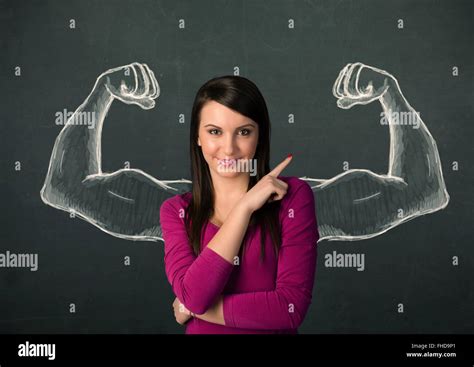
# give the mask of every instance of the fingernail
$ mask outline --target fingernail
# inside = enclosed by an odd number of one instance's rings
[[[287,158],[291,158],[293,156],[290,152],[290,154],[288,154]]]

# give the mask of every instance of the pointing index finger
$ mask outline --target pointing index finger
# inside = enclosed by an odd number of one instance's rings
[[[268,175],[275,177],[279,176],[281,173],[291,161],[292,159],[292,154],[289,154],[285,160],[284,160],[273,169]]]

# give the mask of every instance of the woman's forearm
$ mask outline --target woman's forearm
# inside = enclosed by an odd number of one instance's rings
[[[234,264],[235,258],[239,252],[241,244],[248,227],[249,222],[252,212],[245,205],[238,203],[230,212],[220,229],[207,246],[229,262]]]
[[[200,315],[194,314],[192,314],[193,317],[212,323],[221,325],[225,325],[224,315],[223,308],[223,297],[221,294],[213,306],[208,309],[205,313]]]
[[[235,261],[234,257],[239,253],[240,246],[248,225],[251,211],[242,203],[238,203],[231,211],[217,233],[198,257],[190,260],[188,267],[179,266],[174,272],[175,265],[167,265],[167,274],[173,274],[170,280],[176,295],[188,310],[196,314],[203,315],[215,305],[216,299],[222,292],[232,272]],[[175,251],[176,245],[173,249],[165,250],[169,257]],[[202,317],[216,316],[216,311]],[[163,214],[166,223],[166,210]],[[167,232],[165,224],[163,232]],[[186,247],[189,245],[182,241]],[[181,253],[177,253],[181,259]],[[167,240],[165,237],[165,247]]]

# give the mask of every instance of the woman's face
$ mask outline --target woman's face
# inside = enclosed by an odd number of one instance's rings
[[[253,159],[256,151],[258,140],[258,124],[251,119],[215,101],[209,101],[204,104],[201,110],[198,138],[198,145],[201,146],[202,152],[211,172],[220,176],[227,177],[233,177],[243,174],[250,174],[242,170],[245,165],[236,160],[248,160]]]

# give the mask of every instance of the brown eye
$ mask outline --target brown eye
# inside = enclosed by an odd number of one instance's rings
[[[251,131],[248,129],[242,129],[241,132],[244,131],[248,132],[246,134],[242,134],[245,136],[250,135]]]

